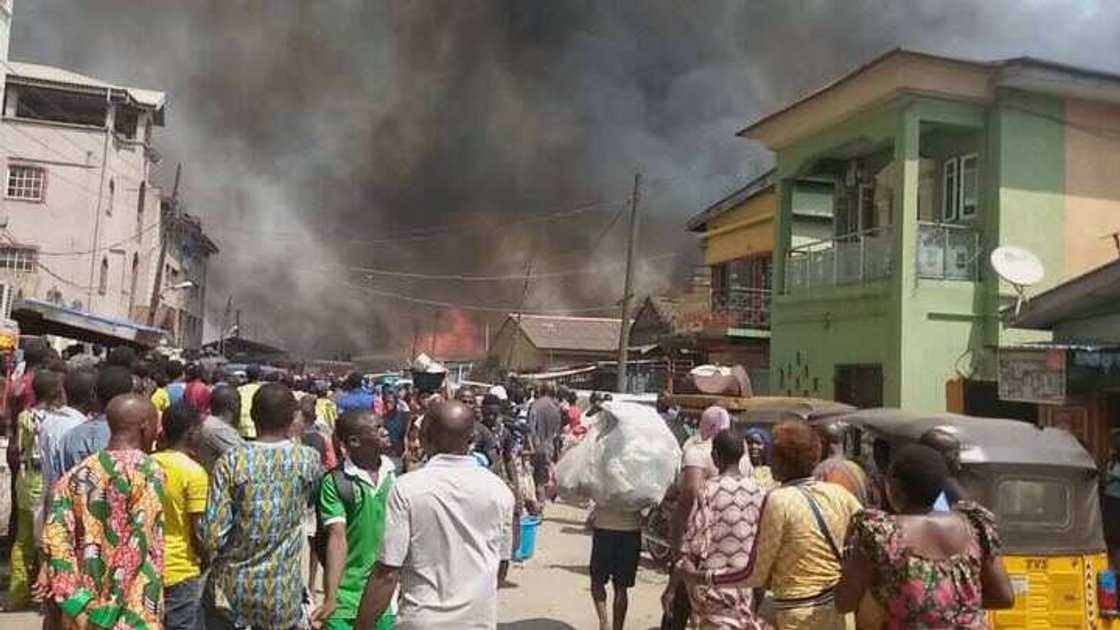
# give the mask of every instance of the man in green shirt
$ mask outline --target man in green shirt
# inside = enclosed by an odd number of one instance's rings
[[[353,629],[356,621],[359,603],[369,575],[380,554],[385,527],[386,504],[394,482],[394,465],[384,454],[390,447],[390,439],[381,419],[368,410],[355,409],[342,414],[336,422],[336,435],[346,454],[342,465],[323,477],[319,500],[319,514],[328,533],[325,567],[325,591],[323,604],[314,612],[313,625],[330,630]],[[395,620],[394,607],[390,607],[377,623],[376,630],[392,630]]]

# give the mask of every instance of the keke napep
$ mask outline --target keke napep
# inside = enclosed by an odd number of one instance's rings
[[[873,450],[885,446],[892,452],[903,444],[916,442],[930,429],[940,429],[956,436],[961,446],[959,480],[971,498],[995,512],[1004,546],[1005,564],[1016,594],[1014,609],[990,613],[992,628],[1119,628],[1102,610],[1101,601],[1107,602],[1110,594],[1099,587],[1109,567],[1098,494],[1098,475],[1094,459],[1069,432],[1055,428],[1041,428],[1022,421],[943,414],[917,414],[895,409],[872,409],[837,417],[851,427],[846,446],[849,456],[871,467]]]

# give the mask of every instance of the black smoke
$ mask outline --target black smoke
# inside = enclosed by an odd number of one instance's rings
[[[169,94],[168,126],[157,135],[164,183],[178,161],[184,164],[184,198],[223,249],[212,265],[209,301],[212,335],[229,294],[242,309],[247,334],[316,355],[402,347],[432,309],[384,296],[388,292],[453,303],[506,307],[523,302],[522,282],[471,284],[351,276],[344,265],[438,273],[503,274],[522,270],[530,257],[539,272],[597,264],[600,274],[534,281],[524,301],[531,310],[609,305],[621,292],[621,272],[604,265],[623,257],[621,220],[604,232],[627,197],[635,170],[645,173],[641,255],[680,251],[681,257],[642,266],[641,289],[658,290],[679,281],[701,253],[683,227],[685,218],[768,166],[770,155],[733,135],[748,122],[897,45],[982,60],[1027,54],[1115,70],[1120,5],[1098,2],[701,1],[523,1],[171,0],[16,0],[11,58],[57,65],[125,84],[164,90]],[[596,210],[549,221],[517,222],[523,218],[598,203]],[[383,293],[372,295],[348,288],[356,281]]]

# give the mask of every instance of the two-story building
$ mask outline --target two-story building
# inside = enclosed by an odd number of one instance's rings
[[[782,393],[831,398],[863,406],[894,405],[922,411],[945,410],[947,383],[957,380],[996,381],[996,347],[1038,337],[1038,333],[1010,330],[999,317],[999,309],[1014,292],[986,264],[991,250],[1002,245],[1022,246],[1038,255],[1048,271],[1040,291],[1115,256],[1110,235],[1120,227],[1120,160],[1115,159],[1120,133],[1120,76],[1027,58],[978,63],[897,49],[739,132],[775,152],[776,211],[771,310],[771,390]],[[831,182],[833,203],[831,235],[814,243],[798,243],[793,233],[796,182],[805,179]]]

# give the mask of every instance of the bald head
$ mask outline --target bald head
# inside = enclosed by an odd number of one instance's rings
[[[113,397],[106,409],[106,417],[111,433],[110,448],[122,449],[129,448],[143,450],[150,450],[156,434],[159,420],[159,413],[149,399],[133,392]]]
[[[424,420],[423,426],[427,443],[426,450],[433,454],[464,454],[468,452],[475,428],[475,414],[471,408],[458,401],[449,401],[430,405]]]

